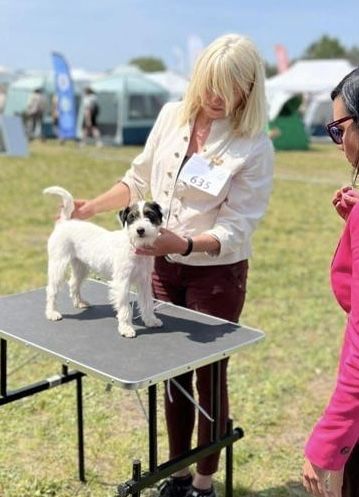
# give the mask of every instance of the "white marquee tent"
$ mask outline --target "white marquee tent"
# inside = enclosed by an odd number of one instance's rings
[[[301,60],[293,64],[288,70],[283,73],[266,80],[266,92],[269,109],[269,119],[272,120],[278,115],[285,102],[295,95],[301,94],[304,97],[305,109],[304,121],[309,131],[315,125],[321,125],[328,120],[328,114],[331,115],[330,91],[338,84],[340,80],[354,68],[347,60],[341,59],[318,59],[316,60]]]
[[[168,71],[161,71],[149,73],[146,73],[147,77],[164,87],[170,95],[170,100],[175,101],[181,100],[183,97],[188,85],[188,81],[186,78],[175,72],[167,70]]]

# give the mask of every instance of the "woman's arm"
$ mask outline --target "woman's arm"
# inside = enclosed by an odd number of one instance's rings
[[[169,230],[162,228],[160,230],[160,235],[151,247],[143,247],[136,249],[136,253],[140,255],[161,256],[175,253],[178,254],[185,254],[190,245],[188,244],[192,243],[192,248],[191,252],[201,252],[218,253],[220,249],[220,245],[219,241],[210,235],[200,234],[192,238],[190,243],[188,238],[180,236]]]
[[[119,182],[114,185],[111,189],[91,200],[78,199],[74,201],[75,205],[75,209],[72,214],[72,218],[83,219],[87,219],[99,213],[115,209],[120,209],[127,206],[130,200],[130,192],[129,188],[125,183]]]

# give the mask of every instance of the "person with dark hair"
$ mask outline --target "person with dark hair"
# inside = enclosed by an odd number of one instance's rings
[[[353,175],[352,188],[347,187],[335,193],[333,203],[337,211],[346,221],[345,227],[333,259],[331,270],[331,281],[332,289],[337,301],[347,315],[347,321],[340,359],[336,386],[329,403],[322,416],[315,426],[306,444],[305,451],[306,458],[303,469],[303,483],[307,491],[315,496],[336,497],[359,496],[359,451],[357,445],[359,441],[359,204],[358,192],[353,189],[357,180],[359,168],[359,67],[345,77],[332,92],[334,121],[327,125],[328,133],[332,139],[345,154],[347,160],[352,167]]]
[[[267,206],[271,189],[273,172],[273,148],[265,130],[267,118],[264,85],[264,67],[255,45],[245,37],[231,33],[214,40],[200,55],[183,101],[165,103],[154,125],[142,153],[136,158],[122,180],[106,192],[88,201],[76,201],[75,217],[85,219],[99,212],[124,207],[150,194],[167,212],[165,226],[153,245],[135,252],[156,258],[152,282],[154,296],[158,299],[237,323],[245,301],[248,260],[251,253],[251,237]],[[179,390],[172,387],[171,396],[165,393],[165,408],[171,460],[190,451],[195,421],[194,404]],[[177,471],[160,486],[160,497],[215,497],[211,478],[218,469],[219,451],[200,460],[193,475],[188,467]],[[196,371],[199,403],[207,412],[211,412],[211,366],[203,366]],[[224,435],[229,413],[227,374],[228,358],[220,362],[221,394],[220,432]],[[198,446],[207,445],[211,439],[211,422],[199,413],[198,424]],[[176,381],[193,397],[193,370],[179,376]]]
[[[87,139],[92,137],[95,141],[97,146],[102,146],[101,135],[98,126],[97,121],[100,110],[98,99],[96,94],[91,88],[87,87],[84,91],[83,104],[84,113],[82,131],[83,135],[81,144],[85,144]]]

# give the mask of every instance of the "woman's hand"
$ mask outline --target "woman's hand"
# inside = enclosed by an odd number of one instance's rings
[[[343,477],[344,469],[337,471],[330,471],[322,469],[312,463],[306,458],[303,468],[303,485],[308,493],[316,497],[341,497],[342,493]]]
[[[85,220],[95,215],[97,213],[96,212],[91,201],[83,199],[75,199],[74,202],[75,208],[71,216],[72,218]]]
[[[332,199],[332,202],[337,212],[342,218],[346,220],[351,210],[355,204],[359,202],[359,191],[355,190],[350,186],[345,186],[335,192]]]
[[[142,247],[136,249],[136,254],[140,255],[157,256],[163,256],[168,254],[175,253],[181,254],[185,252],[188,246],[188,242],[185,238],[174,233],[173,232],[163,228],[160,228],[160,234],[155,241],[152,246],[148,247]]]

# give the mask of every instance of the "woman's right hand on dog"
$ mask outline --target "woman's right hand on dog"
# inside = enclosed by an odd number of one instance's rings
[[[346,220],[354,205],[359,202],[359,191],[355,190],[350,186],[345,186],[335,192],[332,199],[332,202],[337,212],[342,218]]]
[[[73,212],[72,213],[71,217],[76,219],[80,219],[84,220],[89,218],[95,215],[95,210],[91,202],[91,201],[83,199],[75,199],[74,202],[75,207]]]

